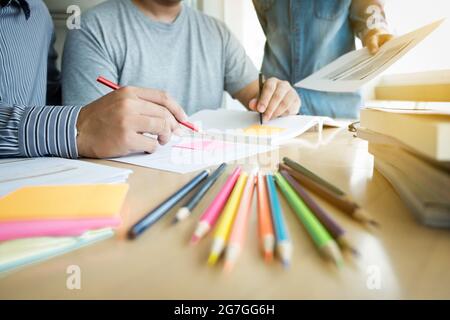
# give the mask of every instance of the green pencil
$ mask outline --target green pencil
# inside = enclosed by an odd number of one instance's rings
[[[324,255],[324,256],[333,261],[339,268],[342,264],[342,256],[339,247],[325,228],[314,215],[310,210],[298,196],[282,175],[279,172],[274,175],[278,186],[287,200],[290,206],[296,214],[312,238],[315,244]]]

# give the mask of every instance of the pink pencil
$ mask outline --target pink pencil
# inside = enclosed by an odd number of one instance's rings
[[[247,183],[244,189],[240,204],[232,228],[228,243],[225,259],[225,266],[224,264],[225,271],[231,271],[241,251],[245,241],[246,232],[249,218],[250,217],[252,200],[256,181],[256,169],[255,172],[248,178]]]
[[[241,167],[237,167],[233,172],[228,178],[224,185],[216,197],[210,205],[205,211],[200,218],[198,225],[192,237],[191,241],[194,245],[196,243],[207,234],[214,225],[218,218],[223,208],[226,203],[229,196],[239,176],[241,171]]]

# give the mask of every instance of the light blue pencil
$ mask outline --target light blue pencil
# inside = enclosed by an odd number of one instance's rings
[[[276,239],[277,252],[281,259],[284,266],[289,266],[291,260],[292,250],[292,246],[286,224],[281,207],[278,195],[276,189],[273,176],[269,174],[266,176],[267,188],[269,196],[270,201],[271,211],[274,228]]]

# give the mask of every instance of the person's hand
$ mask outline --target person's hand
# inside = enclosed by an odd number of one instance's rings
[[[373,54],[377,53],[380,47],[387,42],[391,40],[395,36],[382,29],[375,28],[375,29],[370,30],[365,36],[362,41],[364,46],[367,47],[370,53]]]
[[[301,101],[295,89],[291,86],[289,82],[280,80],[276,78],[270,78],[265,81],[261,96],[259,98],[253,98],[249,103],[249,109],[258,112],[263,113],[263,122],[266,122],[270,120],[281,116],[294,115],[298,114],[301,106]]]
[[[112,92],[82,108],[79,114],[76,126],[78,131],[77,146],[79,156],[93,158],[102,158],[122,156],[135,152],[153,152],[158,145],[167,143],[170,139],[172,133],[179,128],[178,121],[187,121],[187,116],[178,104],[164,92],[157,90],[132,87],[125,87]],[[152,134],[155,138],[144,136],[143,133]]]

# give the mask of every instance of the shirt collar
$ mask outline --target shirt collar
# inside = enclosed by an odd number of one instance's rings
[[[0,0],[0,8],[2,8],[10,5],[14,3],[15,4],[19,6],[23,11],[26,19],[28,20],[30,16],[30,8],[29,4],[27,0]]]

